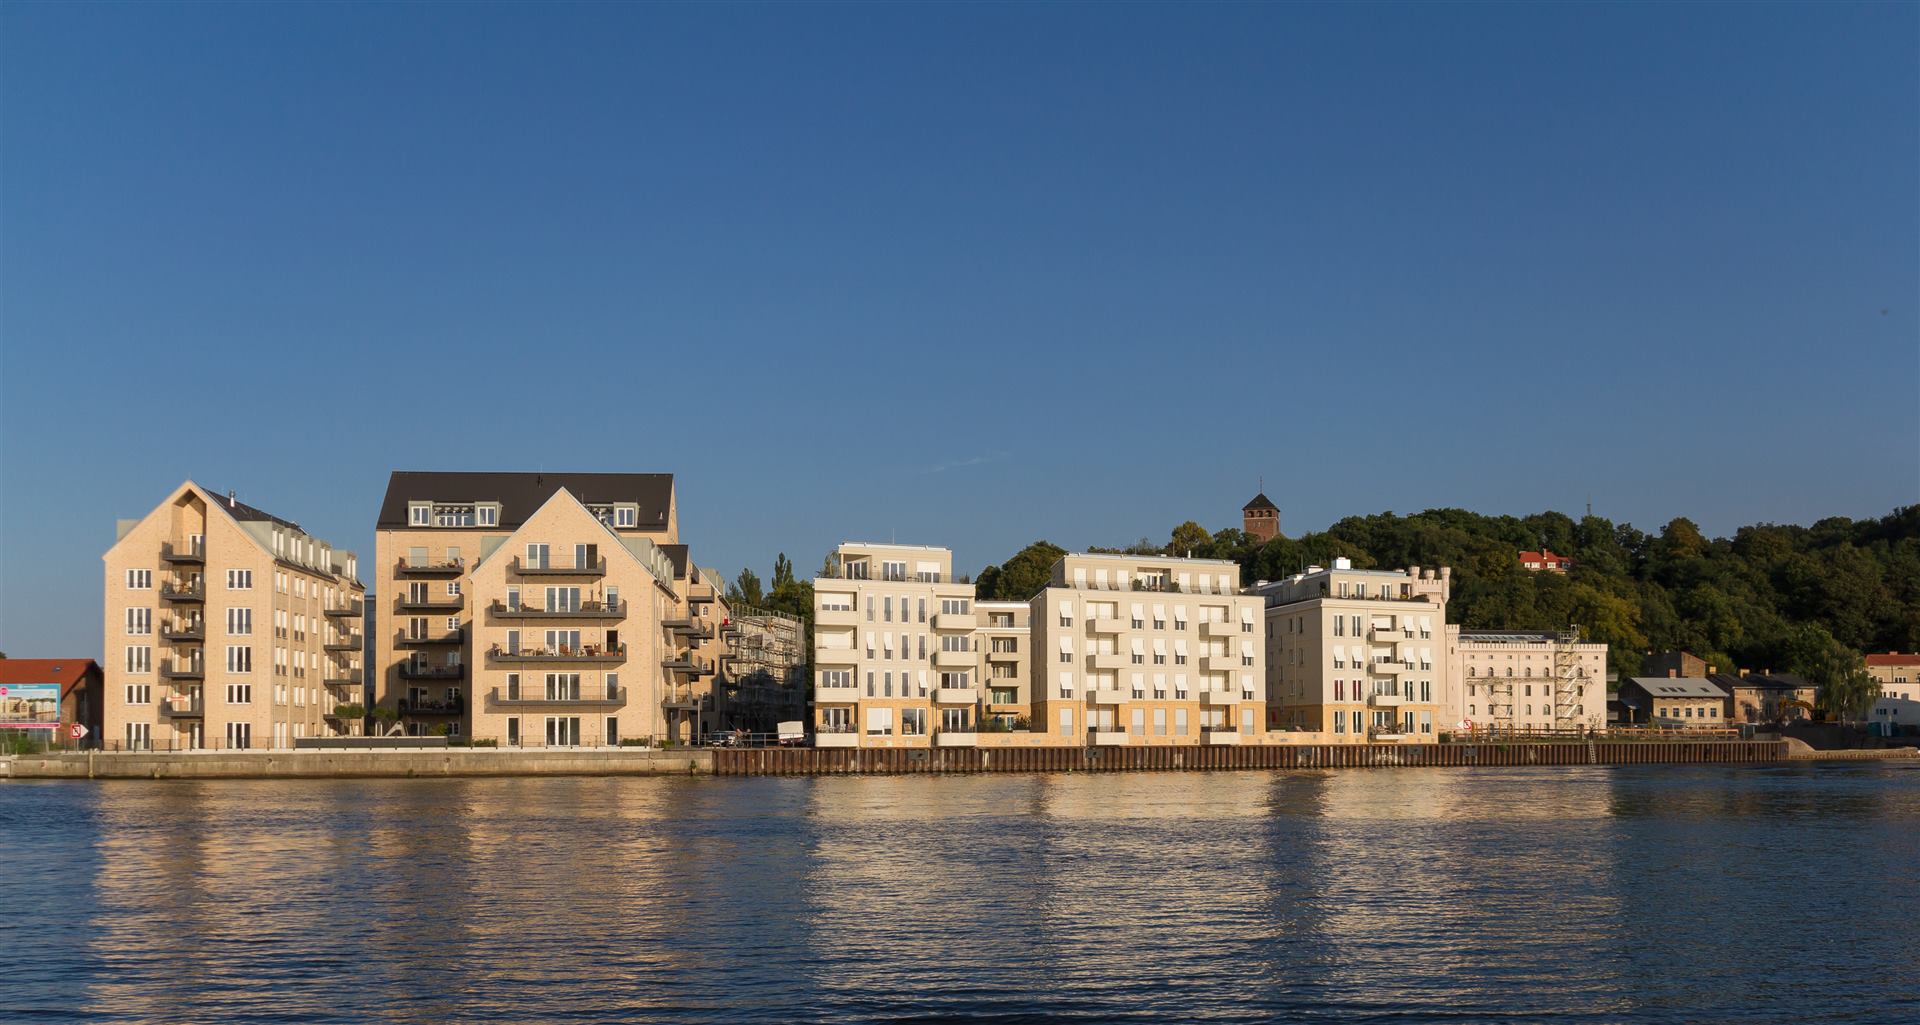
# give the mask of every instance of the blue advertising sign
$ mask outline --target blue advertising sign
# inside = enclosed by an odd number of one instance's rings
[[[60,725],[60,685],[56,683],[0,684],[0,729],[54,729]]]

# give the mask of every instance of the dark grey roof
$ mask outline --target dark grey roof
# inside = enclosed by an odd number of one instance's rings
[[[473,472],[393,471],[377,521],[377,530],[407,527],[408,501],[465,502],[501,502],[500,527],[511,529],[520,526],[562,486],[583,504],[638,503],[639,509],[638,529],[664,529],[673,490],[673,474],[661,473]]]
[[[688,574],[688,558],[689,546],[685,544],[662,544],[658,546],[671,562],[673,566],[675,579],[686,579]]]
[[[1278,507],[1261,491],[1252,499],[1243,506],[1243,510],[1260,509],[1269,509],[1278,511]]]
[[[1675,698],[1725,698],[1730,696],[1713,682],[1705,678],[1671,677],[1631,677],[1630,682],[1654,697]]]
[[[1712,674],[1707,678],[1720,686],[1730,690],[1735,686],[1754,687],[1775,690],[1794,690],[1814,687],[1812,683],[1804,678],[1793,674],[1775,674],[1751,673],[1745,676],[1730,674]]]
[[[230,493],[209,487],[201,486],[213,500],[234,519],[241,522],[256,521],[269,521],[283,525],[304,534],[305,532],[298,524],[229,498]]]

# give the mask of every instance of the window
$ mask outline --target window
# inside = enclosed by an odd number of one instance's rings
[[[1073,708],[1067,707],[1059,709],[1058,724],[1058,731],[1060,736],[1072,736],[1074,728]]]
[[[138,684],[126,686],[126,704],[151,704],[151,686],[146,684]]]
[[[432,507],[431,503],[409,502],[409,526],[431,526]]]
[[[152,571],[148,569],[128,569],[126,573],[126,585],[128,589],[147,590],[152,588]]]
[[[131,607],[126,609],[126,634],[131,635],[147,635],[153,633],[151,624],[152,612],[150,608]]]
[[[1164,708],[1156,708],[1154,711],[1154,736],[1167,736],[1167,710]]]
[[[484,527],[492,527],[497,525],[498,515],[498,507],[491,505],[480,505],[476,507],[477,525]]]
[[[230,704],[251,704],[251,684],[228,684],[226,688],[226,701]]]
[[[923,736],[927,733],[926,720],[926,710],[922,708],[909,708],[901,710],[901,735],[906,736]]]
[[[126,655],[126,672],[144,674],[151,671],[151,646],[129,646],[125,649]]]
[[[234,635],[250,635],[252,631],[251,609],[243,607],[231,607],[226,610],[226,628],[228,633]]]
[[[616,526],[620,528],[631,528],[637,526],[637,507],[631,506],[617,506],[615,512]]]
[[[1175,711],[1174,722],[1174,736],[1187,736],[1189,729],[1189,714],[1187,709],[1178,707]]]
[[[231,645],[226,648],[226,671],[231,672],[252,672],[251,646],[243,646]],[[275,649],[281,651],[284,649]]]
[[[130,750],[148,750],[151,745],[150,733],[152,724],[130,722],[125,725],[125,749]]]
[[[1131,734],[1142,737],[1145,733],[1145,709],[1135,708],[1131,710]]]

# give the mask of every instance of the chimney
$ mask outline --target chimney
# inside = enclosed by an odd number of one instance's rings
[[[234,490],[230,489],[228,493],[229,509],[237,507],[236,494]]]

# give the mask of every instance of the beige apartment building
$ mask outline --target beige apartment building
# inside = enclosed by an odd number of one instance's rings
[[[1586,730],[1606,727],[1606,645],[1580,641],[1576,632],[1514,632],[1466,631],[1449,624],[1447,631],[1448,675],[1446,729]]]
[[[1014,601],[984,601],[975,603],[979,644],[983,657],[981,666],[982,708],[980,718],[984,728],[1003,732],[1032,729],[1032,652],[1029,603]]]
[[[1239,566],[1231,561],[1106,554],[1069,554],[1054,564],[1049,585],[1030,600],[1033,730],[1048,733],[1054,743],[1084,743],[1097,746],[1238,744],[1255,736],[1265,716],[1263,652],[1258,629],[1261,598],[1240,593]]]
[[[1890,652],[1868,654],[1865,658],[1866,669],[1871,679],[1880,685],[1880,694],[1869,714],[1868,722],[1884,735],[1902,734],[1920,727],[1920,654]]]
[[[1450,711],[1446,621],[1451,569],[1356,570],[1342,557],[1330,568],[1314,567],[1284,580],[1257,585],[1255,591],[1265,603],[1266,691],[1269,728],[1326,733],[1333,741],[1434,742],[1447,728]]]
[[[663,736],[675,742],[696,742],[720,726],[720,680],[728,665],[724,655],[731,638],[724,628],[730,617],[723,584],[715,571],[695,565],[686,544],[661,545],[672,569],[671,588],[680,601],[680,609],[666,620],[664,637],[667,648],[660,663],[666,674],[663,704],[667,712]]]
[[[374,646],[379,703],[399,713],[401,729],[414,734],[441,732],[509,746],[598,746],[661,736],[689,741],[698,727],[697,687],[715,671],[713,603],[719,599],[710,574],[677,568],[667,546],[679,544],[673,480],[671,474],[395,472],[391,477],[378,522],[376,553],[383,619]]]
[[[982,658],[979,614],[974,607],[975,586],[953,580],[951,551],[939,547],[847,542],[833,551],[829,575],[815,579],[814,729],[819,747],[897,747],[972,746],[977,743]]]
[[[337,711],[361,701],[364,639],[360,630],[363,596],[356,556],[308,534],[295,524],[188,481],[141,519],[119,521],[116,542],[105,552],[103,744],[126,749],[275,749],[291,747],[297,739],[358,733],[361,719]]]

